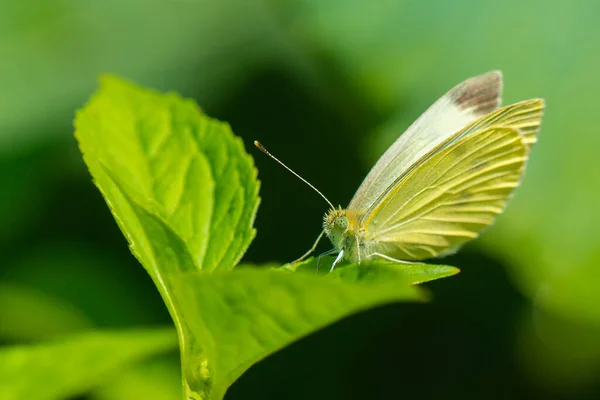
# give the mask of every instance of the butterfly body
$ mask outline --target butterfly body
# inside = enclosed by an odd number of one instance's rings
[[[406,256],[403,260],[397,258],[406,255],[398,251],[398,247],[391,244],[379,241],[369,235],[369,231],[362,226],[360,221],[362,216],[345,209],[339,209],[331,210],[325,215],[323,227],[325,233],[332,243],[340,256],[339,260],[344,259],[351,263],[360,263],[371,259],[377,256],[381,256],[395,259],[399,261],[407,261],[414,259]]]

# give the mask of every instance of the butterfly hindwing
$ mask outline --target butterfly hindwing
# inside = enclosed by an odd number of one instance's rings
[[[385,199],[376,206],[364,222],[371,252],[379,252],[398,259],[413,260],[435,257],[477,236],[479,232],[492,223],[495,217],[502,212],[513,190],[518,186],[527,157],[528,149],[523,135],[515,129],[508,127],[489,127],[465,136],[457,135],[458,139],[441,146],[419,162],[387,193]]]
[[[541,99],[531,99],[500,108],[479,119],[468,126],[463,130],[467,133],[492,126],[509,127],[517,130],[522,134],[524,142],[528,148],[535,143],[544,109],[544,101]]]

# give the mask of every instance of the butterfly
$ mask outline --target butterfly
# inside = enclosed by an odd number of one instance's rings
[[[360,263],[377,258],[400,263],[407,263],[440,256],[453,252],[466,242],[478,236],[504,209],[508,200],[522,178],[531,147],[536,141],[544,109],[544,99],[531,99],[500,108],[503,80],[501,71],[492,71],[464,81],[447,92],[419,117],[389,148],[379,159],[358,188],[347,208],[335,207],[314,187],[266,151],[260,143],[254,142],[258,147],[318,192],[331,205],[323,220],[323,231],[311,249],[297,261],[301,260],[313,252],[323,235],[329,238],[338,254],[330,269],[343,260],[353,263]]]

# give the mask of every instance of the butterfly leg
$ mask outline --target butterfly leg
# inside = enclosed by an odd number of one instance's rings
[[[379,257],[385,260],[390,261],[401,264],[419,264],[418,262],[414,262],[397,259],[381,253],[376,252],[371,254],[372,257]]]
[[[336,249],[332,249],[320,254],[317,258],[317,263],[316,270],[318,274],[321,258],[323,256],[328,255],[336,251]]]
[[[357,260],[358,264],[362,263],[361,262],[361,255],[359,239],[358,235],[355,236],[356,242]]]
[[[335,265],[343,258],[344,250],[341,250],[338,254],[336,258],[332,264],[332,265],[329,272],[331,273],[334,269]]]
[[[297,259],[291,262],[291,264],[294,264],[303,260],[315,250],[318,244],[323,236],[325,232],[324,229],[320,234],[316,240],[313,245],[307,252]]]

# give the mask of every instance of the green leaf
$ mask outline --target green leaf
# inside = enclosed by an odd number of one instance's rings
[[[251,227],[258,202],[258,184],[252,160],[244,151],[242,141],[233,135],[228,125],[205,116],[191,100],[185,100],[174,94],[163,95],[150,90],[145,90],[114,77],[104,77],[99,90],[76,118],[76,133],[85,160],[99,188],[103,193],[112,211],[129,241],[134,253],[154,278],[158,277],[166,266],[164,261],[185,253],[191,258],[181,261],[180,270],[190,268],[207,270],[230,269],[239,261],[255,234]]]
[[[459,268],[443,265],[415,264],[400,265],[383,262],[377,262],[366,265],[354,265],[350,268],[347,267],[335,269],[331,275],[338,276],[345,281],[364,281],[372,279],[382,280],[393,279],[400,275],[408,282],[412,284],[419,284],[455,275],[460,272]]]
[[[175,322],[180,339],[184,394],[185,399],[221,399],[232,382],[254,363],[295,340],[349,314],[388,302],[425,300],[424,294],[412,284],[451,275],[458,271],[452,267],[411,265],[402,267],[379,264],[343,267],[328,275],[321,276],[314,273],[290,273],[288,269],[250,268],[232,269],[242,256],[254,235],[252,224],[258,201],[258,183],[252,161],[227,125],[208,118],[192,102],[171,94],[162,95],[113,78],[104,78],[100,90],[77,116],[76,132],[86,163],[126,237],[133,252],[153,278]]]
[[[157,329],[85,333],[65,339],[33,345],[7,347],[0,350],[0,399],[9,399],[48,400],[70,398],[88,391],[95,386],[113,378],[118,371],[151,356],[176,349],[177,342],[175,332],[171,329]]]
[[[182,361],[185,367],[195,368],[201,362],[196,353],[205,345],[190,332],[180,314],[181,304],[187,300],[174,297],[171,288],[171,280],[185,271],[195,270],[200,271],[231,270],[242,256],[255,234],[252,224],[258,203],[258,182],[251,157],[245,153],[241,140],[233,135],[228,125],[205,116],[191,100],[185,100],[174,94],[162,94],[141,88],[114,77],[104,77],[98,91],[76,118],[76,134],[85,160],[96,184],[104,196],[116,220],[127,239],[132,251],[154,280],[176,324],[180,338]],[[186,388],[193,384],[186,376]]]
[[[359,266],[355,264],[338,267],[331,273],[330,277],[337,277],[346,282],[366,281],[370,279],[394,279],[400,274],[408,283],[415,284],[423,283],[442,278],[452,276],[460,272],[458,268],[445,265],[437,265],[416,263],[404,264],[392,263],[385,261],[372,261],[368,263],[364,263]],[[313,258],[300,263],[284,265],[280,270],[295,271],[317,271],[317,259]],[[330,266],[325,263],[321,262],[320,274],[328,273]]]
[[[422,301],[426,299],[424,293],[410,283],[401,268],[391,269],[364,266],[368,274],[359,273],[363,265],[340,268],[346,272],[324,276],[301,272],[294,273],[257,269],[239,269],[232,273],[213,273],[189,272],[173,283],[178,297],[187,300],[181,303],[183,315],[191,330],[204,346],[202,353],[195,356],[204,361],[186,373],[194,377],[194,381],[202,384],[191,389],[201,394],[198,398],[222,398],[228,386],[254,363],[292,342],[343,317],[381,304],[398,301]]]

